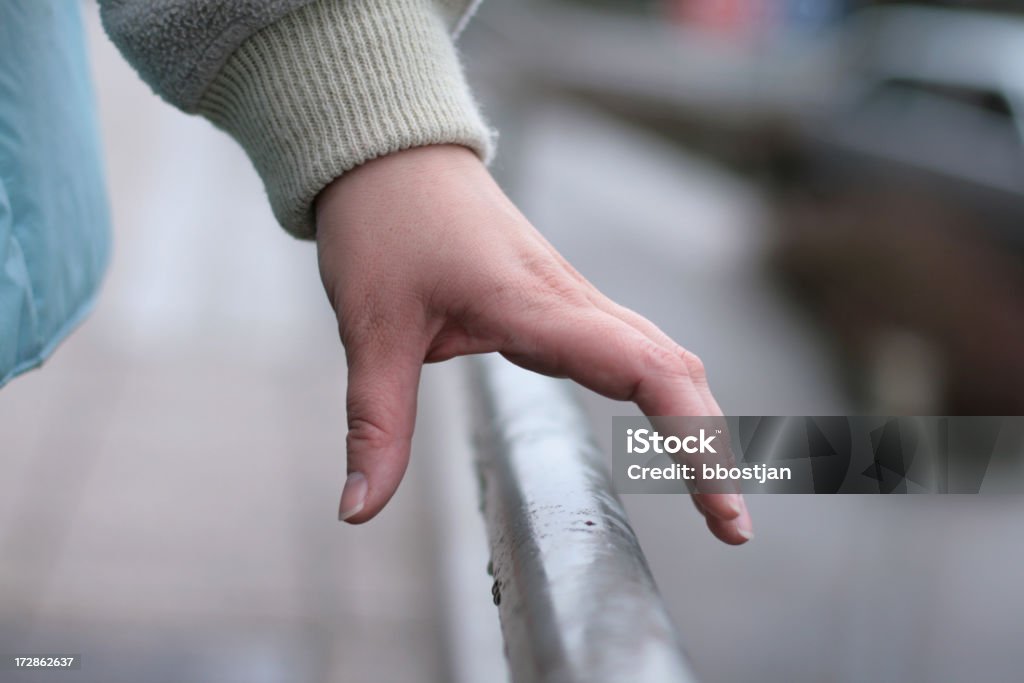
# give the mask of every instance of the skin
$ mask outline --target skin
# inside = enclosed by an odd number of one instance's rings
[[[339,508],[339,518],[357,525],[374,518],[393,496],[407,468],[415,420],[417,391],[422,365],[468,354],[498,352],[521,367],[551,376],[566,377],[611,399],[634,401],[646,415],[721,415],[700,360],[640,315],[612,302],[574,270],[518,211],[472,152],[460,146],[438,145],[407,150],[373,160],[335,180],[317,199],[318,258],[322,280],[337,318],[348,365],[348,476]],[[693,498],[714,536],[735,546],[752,538],[751,519],[741,496],[733,494],[699,494]]]

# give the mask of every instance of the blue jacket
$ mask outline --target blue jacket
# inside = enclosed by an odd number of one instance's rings
[[[0,387],[18,374],[39,365],[90,310],[109,256],[109,217],[79,3],[71,0],[1,0],[0,5]]]

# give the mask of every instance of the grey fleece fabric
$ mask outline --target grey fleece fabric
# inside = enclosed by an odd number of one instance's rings
[[[348,171],[372,159],[417,146],[448,143],[466,146],[487,162],[493,151],[493,134],[481,116],[466,83],[451,36],[460,30],[477,3],[470,0],[99,0],[108,34],[157,94],[183,110],[202,115],[242,144],[263,180],[274,214],[285,229],[298,238],[314,238],[316,229],[315,200],[323,188]]]
[[[157,93],[176,106],[191,112],[207,86],[234,51],[251,35],[305,4],[311,0],[101,0],[100,5],[102,19],[109,36],[142,77]]]
[[[255,33],[313,0],[99,0],[102,20],[111,39],[148,84],[165,100],[186,111],[193,112],[204,91],[237,48]],[[481,0],[434,0],[453,33],[458,33]]]

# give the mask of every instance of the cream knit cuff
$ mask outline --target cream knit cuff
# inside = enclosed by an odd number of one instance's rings
[[[447,28],[432,0],[316,0],[253,35],[236,50],[199,101],[197,111],[228,132],[246,149],[264,182],[275,215],[284,228],[301,239],[315,236],[314,200],[329,182],[368,160],[411,147],[447,143],[465,145],[487,162],[493,150],[492,134],[483,121],[469,91]]]

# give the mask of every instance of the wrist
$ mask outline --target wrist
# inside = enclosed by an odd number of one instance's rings
[[[464,194],[471,188],[494,184],[484,164],[473,150],[457,144],[439,144],[412,148],[382,156],[364,163],[330,182],[317,197],[315,203],[318,238],[322,229],[330,230],[331,226],[370,212],[386,203],[392,204],[413,192],[420,198],[425,193],[434,193],[428,201],[436,200],[441,205],[449,188]]]

